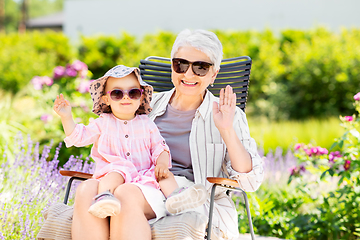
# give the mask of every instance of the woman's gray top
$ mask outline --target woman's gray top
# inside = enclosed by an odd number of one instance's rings
[[[194,182],[194,178],[191,160],[189,142],[189,138],[193,119],[195,115],[196,109],[188,111],[181,111],[174,108],[169,104],[168,105],[164,115],[160,116],[155,119],[155,123],[159,129],[161,134],[169,147],[172,158],[172,165],[171,172],[176,176],[184,176],[190,180]]]

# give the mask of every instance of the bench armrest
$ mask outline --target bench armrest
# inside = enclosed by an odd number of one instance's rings
[[[86,179],[91,179],[93,174],[86,173],[82,172],[74,171],[65,170],[61,170],[59,171],[62,176],[75,177]]]
[[[233,187],[238,188],[240,187],[237,181],[226,178],[212,177],[207,177],[207,180],[211,183],[223,185],[227,185]]]

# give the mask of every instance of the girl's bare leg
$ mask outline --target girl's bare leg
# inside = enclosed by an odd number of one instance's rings
[[[109,240],[109,224],[107,218],[103,219],[95,217],[88,212],[88,210],[92,202],[93,197],[98,194],[98,188],[99,182],[95,180],[87,180],[79,185],[76,191],[72,227],[71,231],[73,240],[84,239]]]
[[[124,183],[125,181],[123,177],[120,173],[116,172],[111,172],[102,178],[101,179],[98,188],[98,193],[101,193],[105,191],[110,190],[111,193],[114,193],[115,188]]]
[[[159,181],[160,188],[163,193],[164,194],[166,198],[175,190],[179,187],[175,179],[173,174],[170,172],[168,177]]]
[[[114,195],[120,200],[121,204],[121,211],[118,215],[111,217],[110,222],[110,240],[151,240],[151,229],[148,220],[157,217],[146,200],[140,189],[135,185],[126,183],[121,185],[115,189]]]

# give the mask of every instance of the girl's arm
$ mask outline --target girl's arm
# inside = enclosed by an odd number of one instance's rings
[[[169,152],[168,152],[164,150],[159,156],[157,159],[155,168],[154,173],[155,171],[155,175],[158,181],[165,178],[169,177]]]
[[[56,98],[53,109],[61,118],[62,123],[66,136],[68,136],[72,133],[75,128],[76,125],[73,119],[71,111],[71,107],[69,101],[65,99],[64,98],[63,94],[60,94],[60,98],[58,95]]]

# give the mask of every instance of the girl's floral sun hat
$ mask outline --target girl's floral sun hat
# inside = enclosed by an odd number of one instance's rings
[[[93,107],[92,111],[99,116],[101,113],[108,112],[107,109],[109,109],[105,102],[103,101],[102,96],[104,95],[105,85],[106,82],[109,77],[122,78],[134,72],[140,84],[144,89],[144,97],[136,113],[137,114],[149,114],[153,108],[150,107],[150,103],[152,98],[153,87],[142,80],[140,73],[140,69],[135,67],[128,67],[123,65],[119,65],[114,67],[107,72],[102,77],[91,82],[89,90],[91,97],[93,101]]]

